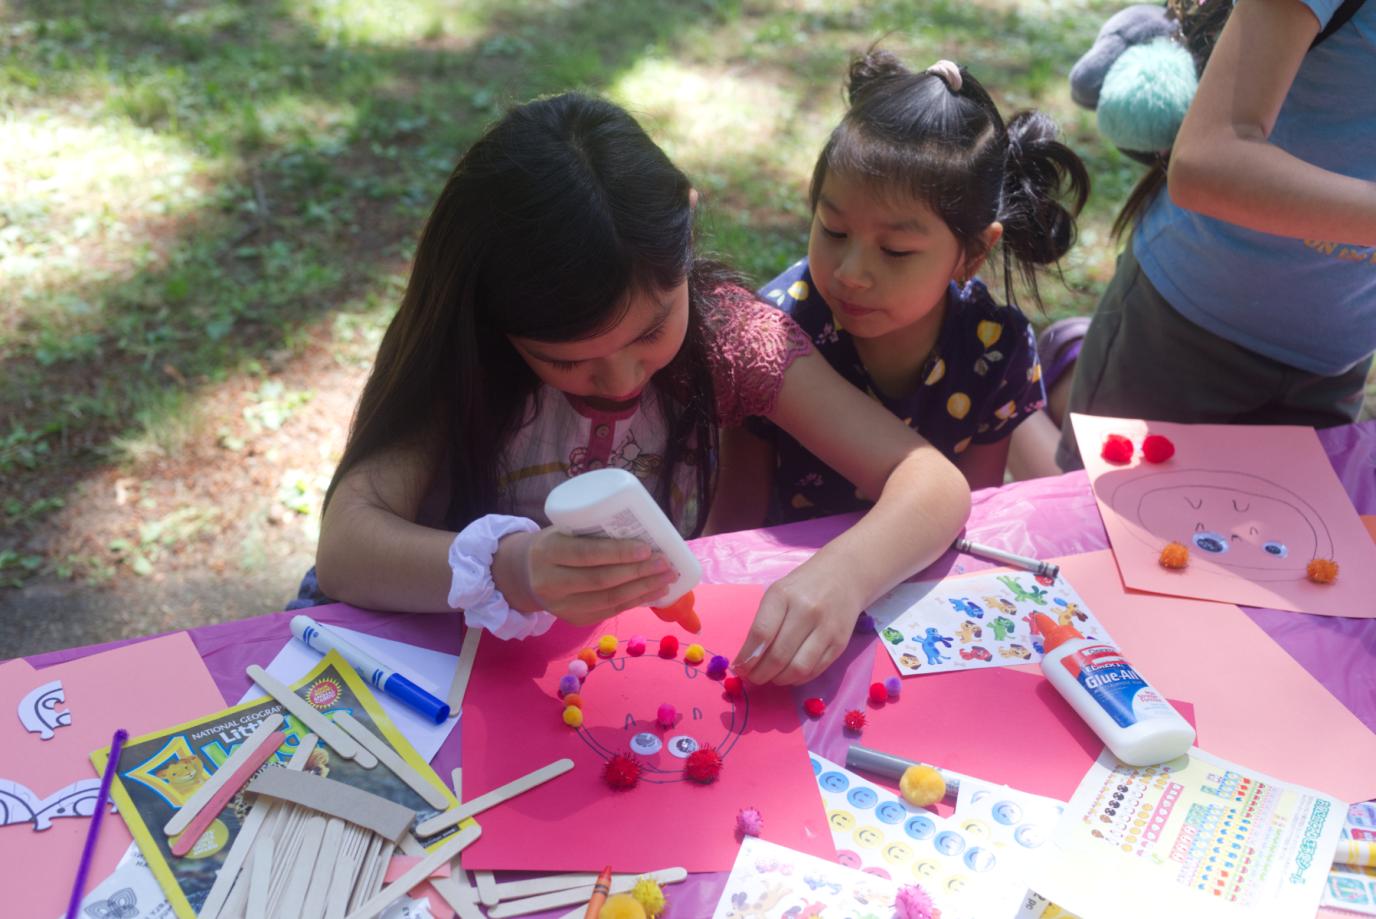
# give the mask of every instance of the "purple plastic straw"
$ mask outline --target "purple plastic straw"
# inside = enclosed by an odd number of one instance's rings
[[[77,919],[85,889],[87,877],[93,859],[101,821],[108,806],[110,787],[117,768],[122,748],[128,737],[127,731],[119,728],[113,736],[107,764],[102,777],[97,796],[95,809],[92,815],[79,865],[71,900],[66,915],[66,919]]]

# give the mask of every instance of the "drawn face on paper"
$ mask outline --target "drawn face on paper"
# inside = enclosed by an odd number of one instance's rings
[[[1113,487],[1107,502],[1128,520],[1148,531],[1138,535],[1158,549],[1170,540],[1186,545],[1194,559],[1205,560],[1252,581],[1303,580],[1307,563],[1317,557],[1333,558],[1333,543],[1326,526],[1314,508],[1301,496],[1271,481],[1246,473],[1215,470],[1172,470],[1132,476]]]
[[[680,659],[665,659],[651,653],[634,658],[623,652],[609,659],[600,659],[584,680],[581,693],[586,701],[584,710],[591,715],[577,731],[589,750],[590,767],[598,770],[614,755],[633,755],[641,764],[640,781],[657,784],[687,781],[683,771],[687,757],[701,747],[712,746],[729,766],[730,753],[748,724],[748,686],[738,699],[726,695],[721,681],[708,678],[705,667],[689,665]],[[661,704],[672,704],[677,714],[671,727],[660,726],[657,716]]]

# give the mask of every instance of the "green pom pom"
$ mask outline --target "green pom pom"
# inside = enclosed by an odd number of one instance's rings
[[[1121,149],[1144,152],[1163,151],[1169,149],[1197,88],[1197,78],[1193,59],[1188,50],[1170,39],[1158,39],[1146,44],[1131,47],[1123,53],[1106,74],[1099,98],[1097,113],[1098,127],[1105,138]]]

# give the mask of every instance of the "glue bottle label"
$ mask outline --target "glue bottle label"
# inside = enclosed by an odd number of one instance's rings
[[[1174,710],[1162,696],[1142,679],[1116,648],[1108,645],[1088,645],[1062,657],[1061,663],[1086,691],[1120,727],[1128,727],[1140,721],[1174,714]]]
[[[597,525],[572,530],[574,536],[594,536],[604,538],[637,539],[647,543],[653,551],[663,551],[640,519],[630,509],[624,509],[603,520]]]

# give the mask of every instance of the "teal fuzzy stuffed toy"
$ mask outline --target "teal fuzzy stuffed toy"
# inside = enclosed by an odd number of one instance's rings
[[[1096,111],[1099,131],[1129,157],[1148,164],[1169,149],[1197,88],[1197,69],[1192,53],[1181,43],[1179,25],[1163,6],[1139,3],[1116,13],[1101,28],[1093,46],[1078,60],[1070,74],[1071,96],[1078,105]]]

